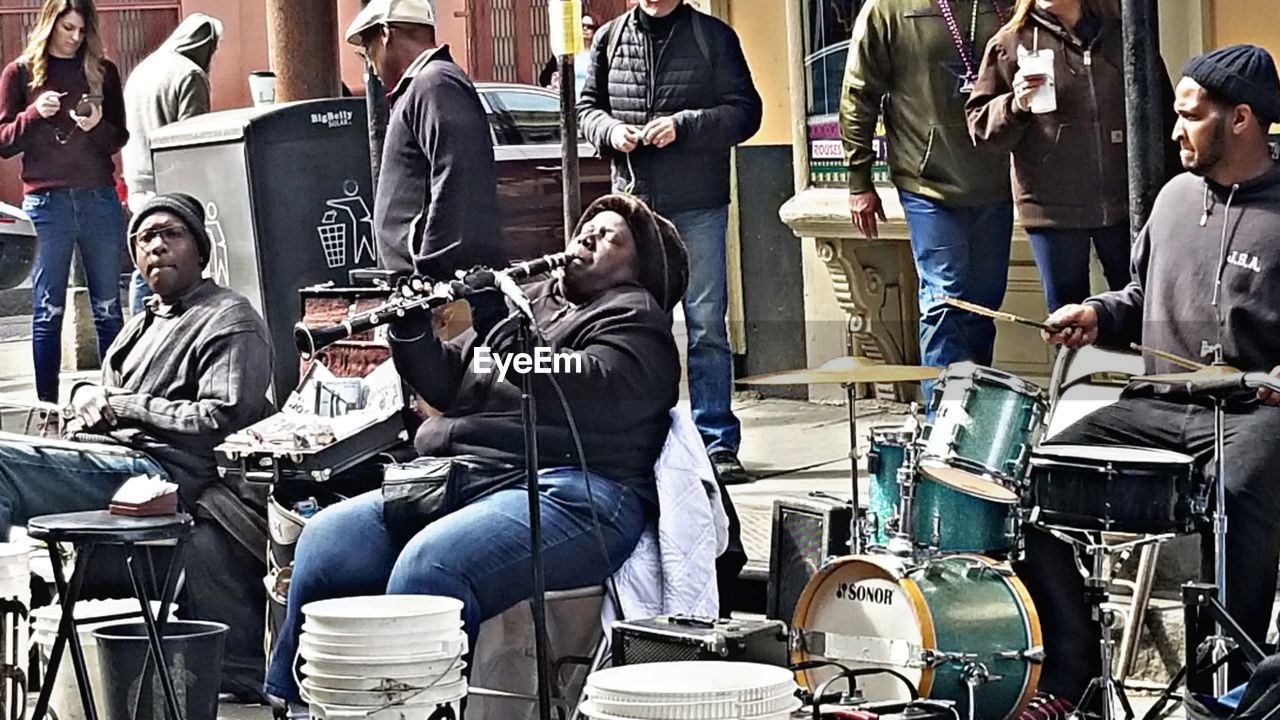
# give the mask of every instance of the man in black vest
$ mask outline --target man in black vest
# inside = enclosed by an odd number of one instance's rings
[[[741,427],[731,408],[733,369],[726,324],[727,292],[725,236],[728,218],[731,148],[753,136],[760,126],[763,106],[735,33],[728,25],[688,6],[681,0],[641,0],[638,6],[606,24],[596,38],[577,110],[584,136],[613,161],[613,189],[637,195],[676,226],[688,248],[691,275],[683,306],[689,335],[688,368],[692,414],[722,481],[734,484],[750,480],[737,459]]]

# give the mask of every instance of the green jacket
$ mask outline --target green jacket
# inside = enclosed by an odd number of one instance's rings
[[[969,206],[1011,201],[1009,155],[976,149],[968,131],[964,108],[968,93],[961,93],[965,68],[937,0],[868,0],[861,9],[850,44],[840,110],[840,125],[849,171],[851,193],[872,190],[873,141],[882,101],[891,180],[899,189],[949,204]],[[980,5],[973,46],[969,48],[975,74],[987,42],[1009,18],[1012,3],[1007,0],[949,0],[963,43],[968,46],[974,2]]]

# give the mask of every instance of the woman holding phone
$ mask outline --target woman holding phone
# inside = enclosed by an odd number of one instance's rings
[[[66,291],[74,248],[79,246],[89,292],[100,358],[121,329],[120,276],[125,228],[122,210],[115,189],[113,156],[127,141],[120,75],[115,65],[105,57],[93,0],[46,0],[23,53],[0,72],[0,157],[22,156],[23,208],[37,228],[37,250],[33,270],[33,351],[38,399],[58,403],[62,321],[65,313]]]
[[[1129,227],[1125,98],[1121,25],[1115,0],[1018,0],[1010,21],[988,42],[974,90],[966,104],[967,123],[976,145],[998,152],[1012,152],[1014,190],[1022,226],[1026,229],[1043,285],[1049,312],[1065,304],[1081,302],[1090,295],[1090,245],[1096,250],[1109,288],[1122,289],[1129,281],[1130,232]],[[1166,109],[1166,137],[1172,154],[1172,89],[1162,62],[1158,63],[1164,97],[1158,99]]]

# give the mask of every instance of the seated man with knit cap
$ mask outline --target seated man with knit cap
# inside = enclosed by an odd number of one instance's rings
[[[227,436],[266,416],[271,410],[266,394],[272,371],[272,352],[265,322],[244,297],[201,277],[212,250],[201,203],[186,194],[157,195],[132,219],[128,243],[137,267],[155,293],[148,301],[145,313],[132,318],[106,352],[100,384],[82,383],[73,389],[69,406],[74,416],[64,426],[65,442],[8,434],[0,435],[0,533],[42,514],[106,509],[115,491],[134,474],[158,475],[178,484],[183,507],[190,511],[207,486],[217,480],[214,448]]]
[[[42,514],[107,509],[112,495],[133,475],[157,475],[177,484],[182,509],[196,516],[196,526],[186,554],[186,582],[182,618],[224,622],[230,627],[224,650],[221,690],[239,700],[257,701],[264,661],[262,644],[265,597],[261,583],[266,546],[264,503],[245,487],[235,487],[218,477],[213,449],[229,435],[272,413],[266,394],[272,375],[273,355],[265,322],[245,297],[201,277],[212,251],[201,202],[186,194],[161,194],[148,201],[132,220],[128,238],[135,265],[155,294],[146,299],[145,311],[131,318],[105,354],[100,384],[82,383],[73,389],[63,441],[0,433],[0,533]],[[88,584],[114,586],[119,566],[97,562]]]
[[[670,411],[677,404],[680,366],[670,313],[686,291],[688,256],[676,228],[632,196],[610,195],[596,200],[585,212],[566,251],[577,258],[559,277],[525,285],[540,334],[539,346],[574,359],[530,378],[537,404],[540,506],[546,588],[560,590],[600,584],[626,561],[659,508],[654,468],[670,430]],[[474,649],[481,623],[532,597],[529,509],[525,486],[520,364],[504,375],[477,367],[479,348],[510,359],[520,349],[510,319],[474,314],[472,328],[447,343],[434,336],[429,316],[409,317],[394,322],[389,331],[395,365],[406,382],[442,414],[425,420],[414,441],[419,455],[445,458],[468,455],[512,467],[509,477],[482,488],[473,476],[451,485],[442,514],[408,518],[400,515],[379,490],[327,507],[308,522],[298,542],[286,616],[270,662],[265,690],[280,701],[299,703],[297,652],[305,604],[326,598],[381,594],[429,594],[460,598],[468,646]],[[584,474],[575,443],[575,427],[590,476]]]
[[[1207,364],[1218,359],[1239,370],[1280,374],[1280,270],[1275,247],[1280,234],[1280,167],[1272,159],[1268,139],[1269,126],[1280,120],[1280,82],[1272,57],[1260,47],[1236,44],[1189,60],[1175,91],[1176,126],[1173,134],[1186,172],[1172,179],[1162,190],[1132,248],[1132,282],[1122,290],[1104,293],[1054,312],[1045,323],[1059,329],[1046,340],[1074,348],[1087,344],[1126,349],[1132,341]],[[1226,515],[1226,606],[1236,621],[1259,644],[1265,642],[1275,591],[1280,544],[1280,485],[1275,474],[1280,457],[1280,397],[1265,390],[1229,398],[1225,409]],[[1100,675],[1099,628],[1092,620],[1070,546],[1036,529],[1026,530],[1026,561],[1015,568],[1035,600],[1045,634],[1046,661],[1040,687],[1066,701],[1078,702],[1090,678]],[[1129,384],[1120,400],[1089,415],[1048,440],[1053,444],[1124,445],[1167,450],[1192,456],[1211,481],[1215,435],[1213,400],[1188,394],[1184,387],[1140,381]],[[1146,374],[1185,372],[1164,359],[1146,356]],[[1209,551],[1202,566],[1211,578],[1215,560]],[[1041,707],[1037,718],[1052,715]]]

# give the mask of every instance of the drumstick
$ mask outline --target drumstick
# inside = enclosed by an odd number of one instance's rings
[[[1051,333],[1055,333],[1063,329],[1017,315],[996,310],[955,298],[943,298],[946,303],[973,313],[991,318],[1020,324],[1036,328]]]
[[[1198,370],[1203,369],[1207,365],[1183,358],[1174,354],[1163,351],[1136,343],[1130,343],[1130,348],[1138,352],[1149,354],[1161,359],[1189,370]]]

